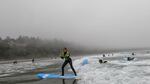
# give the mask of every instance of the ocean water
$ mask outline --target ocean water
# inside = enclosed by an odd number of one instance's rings
[[[141,52],[136,53],[136,55],[134,56],[127,52],[123,52],[125,53],[114,53],[113,55],[111,54],[106,54],[106,57],[102,57],[102,55],[100,54],[98,55],[84,56],[76,58],[73,60],[73,64],[76,70],[78,75],[81,80],[73,80],[75,79],[70,80],[52,79],[46,79],[42,80],[36,77],[36,74],[39,73],[43,72],[46,73],[56,73],[61,74],[61,66],[63,62],[63,60],[59,59],[52,60],[50,59],[45,59],[39,60],[34,63],[32,63],[31,61],[21,62],[17,63],[19,64],[5,63],[0,64],[0,84],[150,84],[150,54]],[[102,59],[108,61],[108,63],[101,64],[99,63],[99,59]],[[68,65],[65,72],[68,73],[72,73],[72,70],[71,70]],[[130,57],[128,56],[135,57],[135,59],[131,61],[127,61],[127,57]],[[83,64],[83,62],[86,58],[88,60],[88,64],[86,61],[86,64]]]
[[[131,55],[127,53],[128,54],[122,53],[118,53],[113,56],[108,57],[104,58],[100,55],[90,56],[91,57],[86,57],[76,60],[73,62],[76,69],[78,73],[78,74],[81,78],[82,79],[78,81],[78,84],[150,84],[150,58],[149,60],[150,54],[138,54],[136,55],[134,60],[130,61],[127,61],[127,57],[129,56],[133,57]],[[99,59],[107,60],[108,62],[109,63],[101,64],[99,63]],[[88,59],[89,63],[85,65],[82,65],[82,63],[85,58]]]

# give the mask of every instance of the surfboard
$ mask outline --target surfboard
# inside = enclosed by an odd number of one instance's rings
[[[60,74],[47,73],[40,73],[36,75],[38,76],[37,77],[41,79],[51,78],[54,79],[80,79],[79,76],[75,76],[74,74],[65,74],[64,76],[58,75]]]

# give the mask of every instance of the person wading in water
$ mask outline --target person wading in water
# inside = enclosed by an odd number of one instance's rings
[[[72,64],[72,59],[70,57],[70,53],[67,48],[64,48],[62,52],[60,53],[60,57],[65,60],[62,66],[62,76],[64,76],[64,67],[69,63],[71,68],[75,75],[76,76],[77,76],[76,72]]]

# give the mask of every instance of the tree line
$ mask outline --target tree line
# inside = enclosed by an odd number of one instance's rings
[[[81,54],[85,54],[92,53],[94,52],[83,47],[76,45],[72,43],[70,43],[60,40],[54,39],[52,40],[42,39],[38,37],[36,37],[20,36],[16,38],[12,38],[8,36],[7,37],[3,39],[0,36],[0,59],[14,59],[19,58],[17,59],[24,58],[36,58],[49,57],[53,58],[54,57],[58,57],[59,55],[60,49],[62,49],[64,47],[70,48],[69,49],[73,55]]]

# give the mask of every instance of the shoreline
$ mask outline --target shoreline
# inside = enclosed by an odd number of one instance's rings
[[[60,68],[61,66],[59,59],[56,60],[59,61],[54,63],[54,64],[42,67],[43,68],[36,68],[35,70],[31,70],[24,73],[20,73],[13,75],[0,78],[0,84],[77,84],[77,81],[74,79],[64,79],[66,80],[60,79],[44,79],[42,80],[36,77],[36,74],[39,73],[43,72],[46,73],[55,73],[60,74],[61,72]],[[70,73],[66,68],[65,73]],[[50,61],[53,62],[53,60]]]
[[[0,59],[0,64],[4,64],[13,63],[14,61],[21,62],[30,62],[31,61],[32,63],[32,57],[31,59],[27,58],[22,59],[24,58],[19,59],[21,58],[17,59],[12,59],[8,60],[4,59]],[[55,58],[48,57],[45,57],[41,58],[34,58],[35,62],[41,60],[49,60],[47,59],[52,60],[60,60],[60,58],[59,57]],[[81,55],[77,56],[72,56],[73,59],[84,57],[84,56],[79,56]],[[85,55],[85,56],[89,56],[90,55]]]

